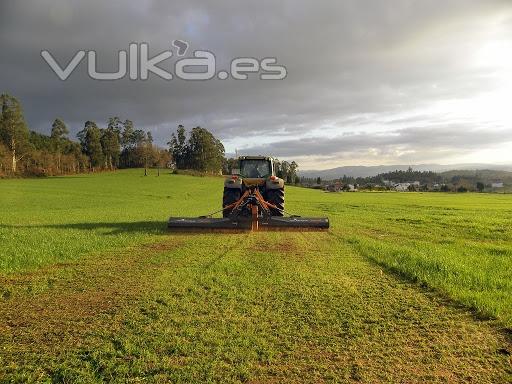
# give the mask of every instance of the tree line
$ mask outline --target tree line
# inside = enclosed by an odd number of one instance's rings
[[[401,183],[413,181],[418,181],[422,184],[427,184],[440,183],[443,181],[443,177],[438,173],[431,171],[423,171],[413,170],[411,166],[406,170],[398,170],[381,173],[375,176],[363,177],[352,177],[344,175],[338,180],[343,183],[363,185],[361,184],[381,184],[386,180],[397,183]]]
[[[31,131],[26,123],[20,102],[12,96],[3,93],[0,97],[1,112],[0,117],[0,175],[41,176],[131,168],[167,167],[180,170],[193,170],[201,173],[220,174],[229,174],[234,167],[235,159],[225,157],[225,149],[221,141],[205,128],[197,126],[187,132],[183,125],[179,125],[176,132],[172,133],[166,149],[154,145],[151,132],[136,128],[131,120],[114,117],[109,118],[105,127],[101,127],[94,121],[86,121],[82,130],[77,133],[78,142],[69,137],[69,128],[61,118],[56,118],[52,123],[49,135]],[[277,175],[290,183],[298,183],[297,172],[298,164],[294,162],[275,160]]]
[[[106,128],[101,128],[93,121],[85,121],[84,128],[77,134],[78,142],[69,139],[69,130],[62,118],[56,118],[51,126],[50,135],[30,131],[24,117],[20,102],[14,97],[3,93],[0,97],[1,112],[0,117],[0,175],[18,175],[27,176],[54,175],[134,167],[147,167],[156,166],[165,167],[171,160],[169,151],[154,145],[151,133],[135,128],[133,122],[129,120],[122,121],[119,117],[109,117]]]
[[[332,180],[323,180],[319,177],[315,178],[300,177],[300,185],[317,187],[337,183],[346,186],[350,184],[357,185],[359,189],[378,190],[385,190],[392,189],[392,185],[398,183],[409,183],[418,182],[419,185],[410,185],[408,190],[415,191],[463,192],[472,191],[480,192],[489,191],[494,191],[493,184],[498,181],[503,183],[504,187],[508,190],[512,184],[512,172],[493,170],[457,170],[447,171],[439,173],[431,171],[417,171],[410,167],[406,170],[398,170],[382,173],[375,176],[365,177],[353,177],[344,175],[340,178]]]
[[[91,169],[106,169],[113,170],[119,168],[138,168],[142,167],[146,168],[155,166],[162,167],[166,167],[171,159],[169,152],[165,149],[160,148],[153,144],[153,139],[151,132],[133,128],[135,127],[131,120],[126,120],[122,121],[119,117],[113,117],[108,119],[107,128],[99,128],[94,121],[87,121],[84,126],[84,129],[77,134],[81,147],[82,152],[88,157]]]

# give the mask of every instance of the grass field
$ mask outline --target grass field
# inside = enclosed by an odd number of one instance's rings
[[[169,215],[198,215],[219,209],[222,179],[163,174],[143,177],[140,169],[93,175],[40,179],[0,180],[0,382],[292,382],[460,382],[495,383],[511,381],[512,275],[512,195],[419,193],[357,193],[329,194],[314,190],[287,187],[287,210],[297,214],[330,216],[332,229],[326,233],[168,234],[164,222]]]

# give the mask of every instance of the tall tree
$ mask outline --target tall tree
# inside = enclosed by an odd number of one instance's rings
[[[123,124],[120,119],[120,118],[116,116],[117,117],[112,117],[108,119],[107,126],[109,128],[114,131],[118,132],[120,135],[123,125]]]
[[[104,156],[101,143],[101,131],[98,127],[96,123],[92,121],[87,121],[85,124],[84,129],[78,133],[78,137],[80,141],[83,151],[89,158],[92,169],[103,166],[105,157]]]
[[[223,144],[206,129],[198,126],[192,129],[190,136],[188,145],[190,153],[190,168],[203,172],[221,173],[225,150]]]
[[[289,165],[289,173],[287,178],[287,182],[290,183],[294,183],[296,184],[298,164],[294,161],[292,161]]]
[[[278,174],[278,177],[282,178],[287,182],[288,182],[290,174],[290,163],[286,161],[281,161],[280,164],[280,174]]]
[[[142,149],[143,157],[144,161],[145,175],[147,175],[147,168],[154,162],[153,155],[153,149],[152,145],[153,139],[151,132],[148,131],[145,136],[142,143]]]
[[[142,130],[138,129],[134,131],[133,136],[133,142],[136,147],[138,147],[144,145],[147,137],[145,132]]]
[[[122,148],[120,159],[120,165],[123,167],[132,167],[134,163],[134,150],[136,145],[135,141],[134,132],[134,125],[132,121],[127,119],[122,123],[123,129],[121,135],[120,141]]]
[[[180,124],[177,129],[176,134],[172,133],[170,141],[167,143],[169,146],[169,151],[171,154],[177,169],[182,169],[188,168],[186,162],[188,154],[188,147],[186,141],[186,132],[184,126]]]
[[[120,150],[121,132],[121,120],[117,117],[112,117],[114,118],[109,118],[107,128],[101,132],[101,142],[103,153],[105,157],[105,167],[110,169],[117,168],[119,164],[119,160],[121,149]]]
[[[135,146],[134,137],[134,126],[132,121],[130,120],[126,120],[121,124],[123,125],[123,129],[121,137],[121,142],[123,149],[127,149],[131,147],[133,148]]]
[[[2,94],[0,97],[1,108],[0,125],[0,139],[4,145],[8,148],[12,159],[11,166],[11,172],[16,173],[18,168],[17,165],[20,160],[27,155],[30,149],[28,139],[29,131],[25,121],[20,103],[16,98],[6,94]]]
[[[69,130],[63,120],[57,117],[52,124],[51,135],[52,144],[57,154],[57,167],[60,172],[61,170],[61,161],[62,153],[63,149],[66,144],[67,135],[69,134]]]
[[[66,138],[69,133],[69,131],[66,125],[62,119],[58,118],[56,118],[53,123],[52,125],[51,136],[52,139],[62,139]]]

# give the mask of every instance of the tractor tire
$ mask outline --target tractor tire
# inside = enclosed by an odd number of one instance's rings
[[[274,216],[283,216],[284,214],[283,210],[284,210],[285,199],[284,188],[280,188],[282,189],[275,189],[267,190],[267,201],[272,204],[276,206],[280,210],[272,209],[271,207],[271,215]]]
[[[223,199],[222,206],[223,208],[230,205],[239,200],[241,196],[241,192],[239,189],[231,188],[224,188]],[[224,218],[228,217],[231,212],[229,211],[223,211],[223,216]]]

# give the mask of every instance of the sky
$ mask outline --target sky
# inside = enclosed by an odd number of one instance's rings
[[[128,1],[2,0],[0,4],[0,92],[14,95],[22,102],[27,122],[32,130],[48,133],[55,117],[62,117],[74,135],[82,129],[85,121],[94,120],[102,127],[111,116],[132,120],[137,128],[150,130],[157,144],[164,146],[179,123],[191,128],[198,125],[207,128],[223,141],[227,153],[264,154],[297,161],[301,169],[322,169],[350,165],[491,163],[512,165],[512,0],[424,0],[257,1]],[[177,77],[167,81],[151,73],[147,80],[125,78],[109,81],[92,79],[87,73],[87,56],[64,81],[60,80],[40,54],[47,50],[63,68],[79,50],[95,52],[99,72],[118,71],[118,51],[128,49],[130,43],[148,43],[150,57],[168,49],[174,55],[158,65],[171,73],[179,57],[172,43],[176,38],[190,44],[185,57],[191,57],[197,49],[215,54],[216,71],[228,69],[232,59],[242,57],[261,59],[273,57],[285,68],[287,76],[281,80],[261,80],[258,73],[250,73],[247,80],[213,78],[201,81],[182,80]]]

